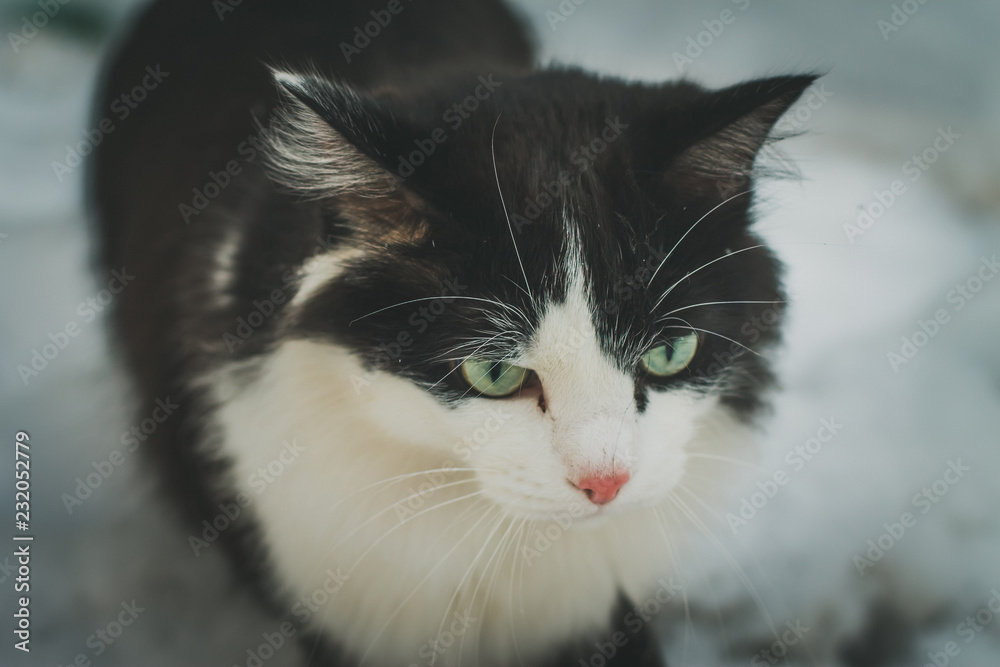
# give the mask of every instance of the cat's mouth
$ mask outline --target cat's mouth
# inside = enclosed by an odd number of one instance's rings
[[[604,502],[594,502],[586,491],[579,490],[572,482],[567,481],[568,486],[574,491],[575,497],[559,499],[550,499],[546,502],[539,498],[527,497],[516,499],[495,496],[491,499],[503,509],[520,518],[532,521],[552,522],[561,525],[565,528],[572,524],[593,524],[602,522],[609,518],[620,516],[655,503],[651,499],[648,503],[637,502],[632,499],[615,498]]]

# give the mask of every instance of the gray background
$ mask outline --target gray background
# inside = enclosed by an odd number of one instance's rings
[[[867,633],[896,657],[865,664],[920,664],[951,640],[962,649],[951,665],[993,665],[1000,654],[1000,619],[991,623],[967,645],[955,632],[963,617],[983,607],[1000,580],[1000,346],[1000,280],[989,283],[958,313],[947,301],[948,292],[1000,249],[1000,45],[1000,4],[974,1],[928,2],[885,40],[877,23],[893,13],[893,2],[714,1],[694,3],[586,0],[561,22],[550,22],[559,3],[519,1],[538,34],[544,60],[652,82],[686,76],[713,86],[785,71],[823,69],[827,102],[798,110],[804,136],[784,142],[783,150],[801,167],[801,180],[771,184],[759,202],[760,227],[788,264],[788,285],[795,302],[779,364],[785,388],[764,434],[760,467],[707,524],[715,539],[694,530],[679,549],[690,558],[683,573],[687,602],[660,615],[673,665],[746,664],[769,642],[768,616],[776,626],[798,621],[811,629],[786,659],[788,664],[851,664],[838,648]],[[92,274],[79,168],[60,183],[51,167],[88,127],[91,97],[102,56],[134,5],[130,2],[73,0],[17,54],[6,38],[37,5],[4,0],[0,5],[0,385],[2,526],[11,525],[13,432],[31,432],[33,463],[33,650],[29,659],[14,652],[6,629],[0,647],[0,664],[67,665],[80,653],[103,665],[244,665],[247,650],[272,626],[232,584],[216,550],[194,559],[182,531],[156,501],[131,457],[70,515],[60,497],[120,445],[121,435],[133,422],[128,384],[107,344],[103,321],[84,323],[75,309],[108,281]],[[820,419],[834,417],[845,427],[735,536],[724,519],[760,481],[788,468],[783,455],[815,434]],[[903,512],[914,509],[911,498],[959,458],[972,469],[862,578],[852,561]],[[57,331],[75,319],[83,331],[26,386],[16,370]],[[843,229],[895,179],[906,180],[908,191],[854,244]],[[941,307],[952,317],[910,363],[893,372],[886,357]],[[105,654],[96,658],[86,639],[133,599],[145,610]],[[961,137],[913,184],[903,173],[903,164],[949,126]],[[727,8],[736,17],[683,72],[673,58]],[[0,568],[0,612],[10,620],[12,581]],[[267,665],[297,665],[297,648],[284,648]]]

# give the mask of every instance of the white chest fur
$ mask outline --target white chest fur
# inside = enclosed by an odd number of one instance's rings
[[[226,372],[211,380],[222,407],[216,415],[224,455],[232,460],[232,484],[251,498],[251,511],[259,523],[278,579],[296,605],[288,612],[324,629],[371,664],[480,664],[513,664],[559,642],[606,625],[619,590],[639,600],[673,572],[671,527],[657,525],[666,515],[648,507],[599,521],[575,517],[569,511],[537,522],[506,515],[502,507],[481,497],[470,471],[421,472],[464,465],[459,455],[464,442],[435,400],[414,391],[412,384],[385,374],[371,380],[353,356],[333,346],[304,341],[285,342],[259,366],[251,384],[239,388]],[[474,438],[490,437],[488,422]],[[330,598],[324,606],[308,602]]]

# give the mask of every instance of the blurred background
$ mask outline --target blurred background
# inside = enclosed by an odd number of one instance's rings
[[[684,599],[657,614],[671,665],[1000,665],[1000,292],[1000,40],[1000,2],[721,0],[681,3],[646,0],[517,0],[538,36],[543,63],[571,64],[630,79],[659,82],[684,76],[714,87],[775,73],[818,70],[828,73],[785,118],[782,128],[800,135],[781,144],[783,155],[798,165],[802,178],[766,184],[758,203],[759,229],[787,263],[787,283],[793,302],[778,365],[784,388],[761,434],[762,457],[704,527],[682,541]],[[13,649],[13,545],[0,548],[1,665],[144,665],[242,665],[271,623],[232,582],[218,550],[194,558],[182,530],[162,507],[121,439],[135,425],[128,382],[108,344],[103,316],[110,277],[94,275],[84,205],[84,168],[55,168],[92,128],[91,100],[102,60],[142,3],[125,0],[52,0],[46,26],[32,29],[38,2],[0,0],[0,405],[2,540],[13,534],[13,442],[17,430],[30,432],[32,460],[32,650],[29,656]],[[299,665],[298,648],[288,645],[267,661],[267,665]],[[134,622],[106,642],[124,606],[136,610]],[[26,372],[44,346],[65,340],[56,353]],[[61,337],[71,324],[79,335]]]

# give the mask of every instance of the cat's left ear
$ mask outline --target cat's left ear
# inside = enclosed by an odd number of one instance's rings
[[[771,136],[777,121],[816,79],[818,75],[799,75],[758,80],[702,95],[689,107],[685,131],[686,143],[676,152],[663,173],[666,185],[676,192],[696,197],[727,197],[747,189],[751,183],[758,155]]]

